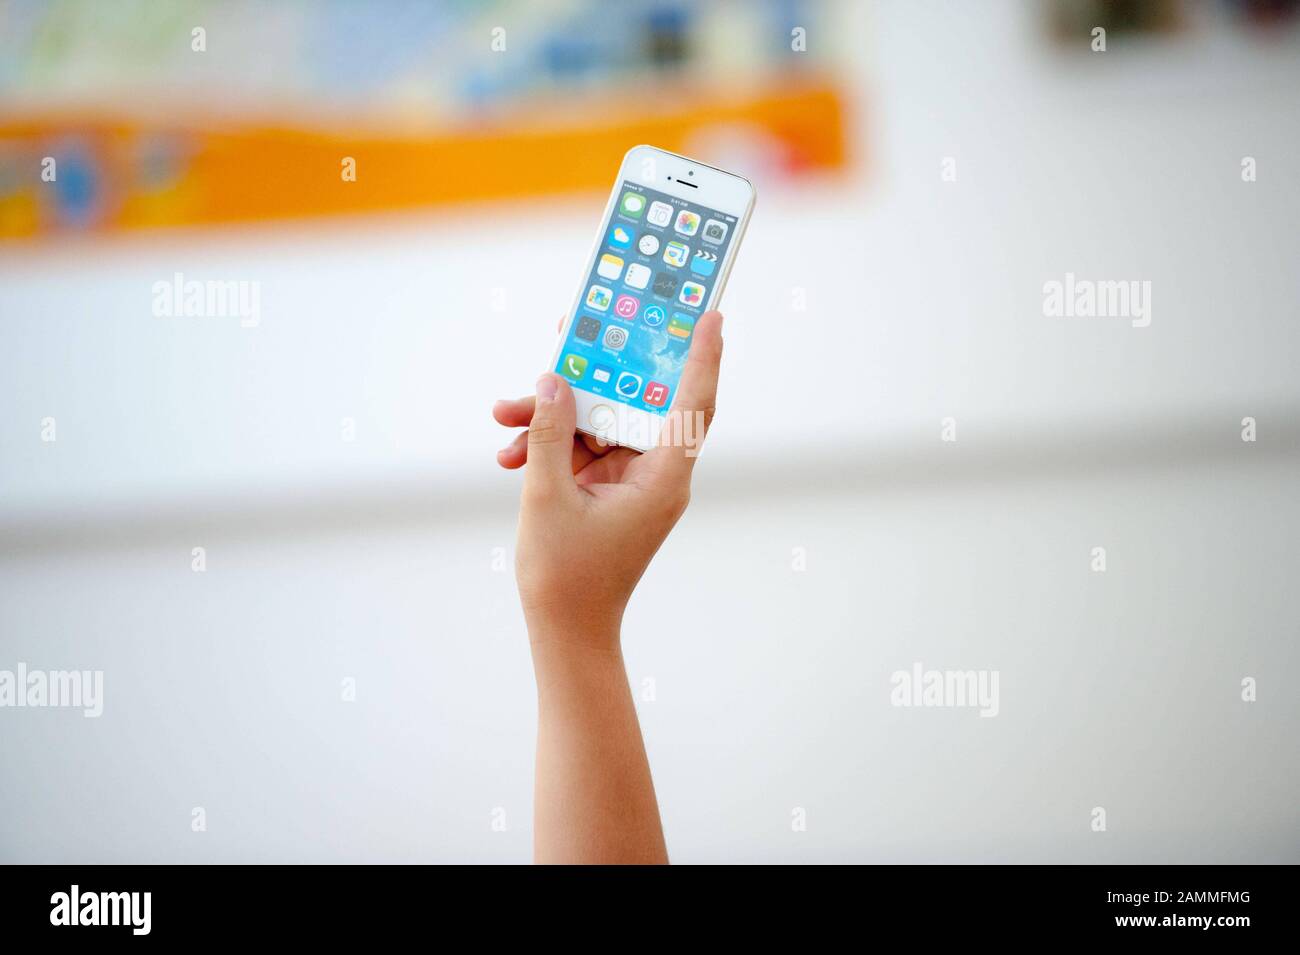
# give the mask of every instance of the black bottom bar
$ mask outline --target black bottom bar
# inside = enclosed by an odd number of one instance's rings
[[[52,943],[71,936],[82,942],[162,940],[169,943],[266,940],[319,941],[328,945],[405,938],[418,929],[431,944],[454,942],[443,934],[474,925],[494,939],[503,931],[545,942],[584,936],[597,926],[626,931],[628,939],[702,926],[699,935],[813,937],[844,929],[860,940],[882,931],[906,931],[921,945],[940,940],[1064,939],[1099,936],[1182,943],[1199,937],[1225,944],[1285,932],[1290,921],[1287,900],[1294,873],[1289,867],[728,867],[724,873],[708,867],[641,868],[335,867],[10,867],[0,875],[7,882],[0,903],[6,941],[29,939]]]

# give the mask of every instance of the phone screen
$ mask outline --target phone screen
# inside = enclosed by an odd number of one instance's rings
[[[570,328],[555,371],[568,379],[573,386],[650,413],[666,414],[678,385],[697,320],[719,274],[736,226],[736,217],[625,180],[609,220],[604,225],[601,245],[583,288],[577,315]]]

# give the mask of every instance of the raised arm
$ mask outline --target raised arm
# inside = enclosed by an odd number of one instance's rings
[[[659,447],[647,453],[605,447],[587,436],[575,436],[575,400],[567,382],[551,373],[538,380],[536,397],[498,403],[493,414],[502,425],[530,427],[497,456],[505,468],[526,467],[516,554],[516,569],[538,684],[539,716],[535,798],[535,860],[544,863],[663,863],[667,856],[653,784],[621,652],[620,625],[626,604],[647,566],[688,505],[691,474],[701,438],[713,416],[721,351],[721,314],[710,311],[697,322],[683,376]]]

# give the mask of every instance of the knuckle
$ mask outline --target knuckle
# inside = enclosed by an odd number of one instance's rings
[[[702,367],[711,369],[720,363],[722,355],[722,344],[721,339],[710,342],[701,342],[693,346],[690,355]]]
[[[689,486],[684,486],[666,495],[664,501],[664,511],[674,521],[681,517],[688,507],[691,495]]]
[[[552,421],[539,421],[534,419],[528,430],[528,444],[532,446],[549,445],[561,440],[563,436],[558,426]]]

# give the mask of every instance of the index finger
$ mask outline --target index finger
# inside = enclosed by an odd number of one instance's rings
[[[721,332],[723,315],[717,310],[704,313],[695,324],[692,340],[677,393],[660,434],[659,446],[648,453],[662,459],[659,464],[667,474],[688,476],[714,417],[723,343]]]

